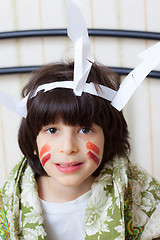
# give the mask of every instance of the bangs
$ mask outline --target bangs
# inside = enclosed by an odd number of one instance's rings
[[[29,104],[30,106],[28,110],[28,117],[32,116],[30,120],[34,125],[38,132],[42,129],[42,127],[47,125],[56,123],[60,118],[64,124],[72,126],[78,125],[83,126],[90,127],[92,123],[96,123],[97,125],[101,125],[101,113],[100,115],[103,100],[101,98],[101,104],[99,104],[98,97],[93,96],[87,93],[83,93],[82,96],[75,96],[75,95],[72,89],[59,89],[55,89],[47,92],[41,92],[35,97],[36,98],[29,100],[33,102]],[[33,113],[35,114],[29,114],[30,112]]]

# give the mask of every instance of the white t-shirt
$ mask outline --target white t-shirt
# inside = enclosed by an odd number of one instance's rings
[[[48,240],[73,240],[71,239],[78,240],[84,240],[85,236],[85,214],[87,206],[88,201],[91,195],[91,190],[76,199],[75,200],[64,203],[55,203],[47,202],[41,199],[40,200],[42,208],[42,212],[44,220],[44,223],[45,229],[47,233]]]

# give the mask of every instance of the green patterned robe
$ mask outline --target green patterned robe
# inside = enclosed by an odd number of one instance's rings
[[[92,193],[88,203],[85,219],[85,240],[126,240],[134,239],[149,240],[160,237],[160,186],[155,180],[143,170],[138,167],[127,159],[120,158],[106,164],[104,168],[91,186]],[[10,239],[15,240],[23,239],[30,240],[46,240],[47,238],[43,223],[42,211],[38,195],[36,180],[33,172],[25,159],[24,159],[16,165],[5,184],[0,193],[0,239],[6,240]]]

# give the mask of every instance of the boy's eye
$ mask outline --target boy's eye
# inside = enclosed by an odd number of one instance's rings
[[[79,132],[84,134],[88,134],[92,132],[93,132],[93,130],[89,128],[85,128],[85,127],[81,129],[80,130]]]
[[[49,128],[45,130],[47,131],[46,132],[51,134],[55,134],[59,131],[55,128]]]

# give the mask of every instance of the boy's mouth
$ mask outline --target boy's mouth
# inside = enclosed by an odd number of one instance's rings
[[[82,162],[71,162],[67,163],[57,163],[55,164],[61,167],[69,167],[76,166],[82,164]]]
[[[55,167],[56,165],[57,170],[63,173],[72,173],[78,170],[82,167],[84,163],[82,162],[70,162],[66,163],[62,162],[64,163],[60,162],[62,163],[55,163]]]

